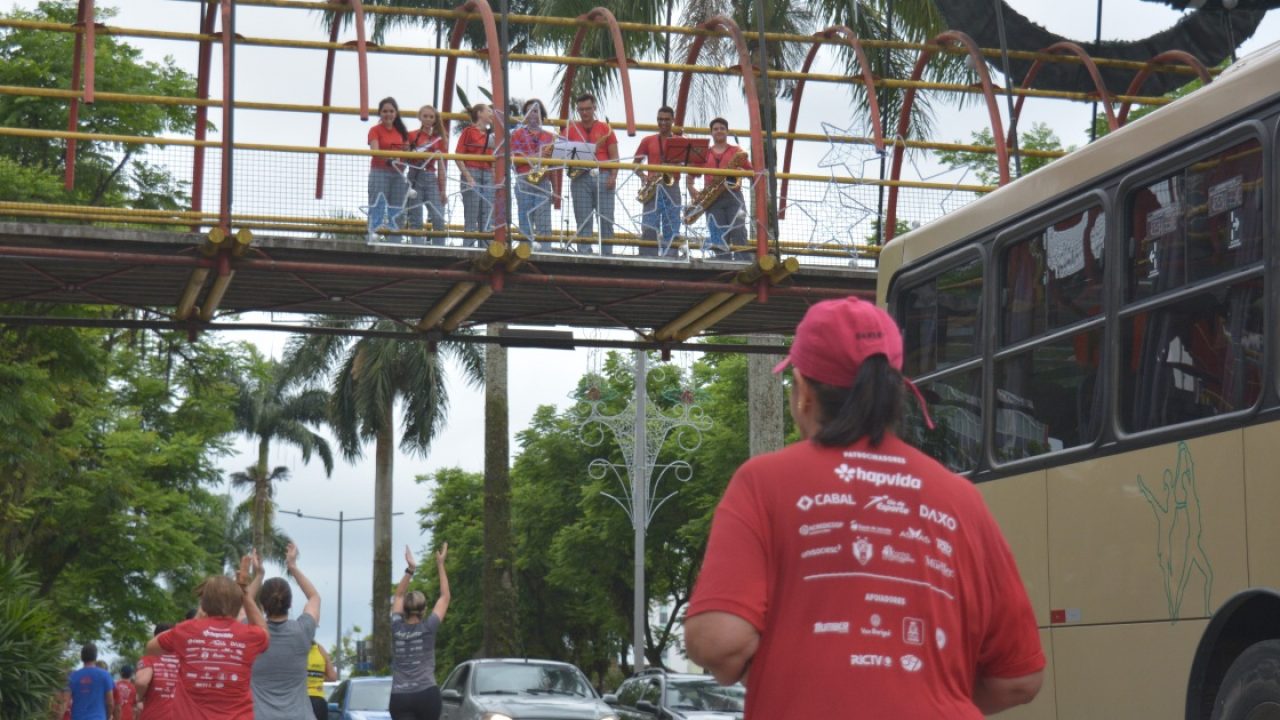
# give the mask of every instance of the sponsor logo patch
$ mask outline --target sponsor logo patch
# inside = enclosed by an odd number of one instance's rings
[[[874,546],[866,537],[859,537],[856,542],[852,545],[852,552],[854,557],[860,564],[864,566],[868,564],[874,555]]]
[[[957,523],[955,519],[945,512],[931,508],[927,505],[921,504],[919,508],[919,516],[923,518],[954,532],[957,528]]]
[[[797,502],[797,507],[803,511],[807,511],[816,506],[834,506],[839,505],[856,507],[857,503],[853,495],[848,493],[827,493],[800,497]]]
[[[953,549],[951,543],[941,538],[935,538],[934,543],[940,552],[947,557],[951,557],[953,553]]]
[[[801,558],[808,558],[838,554],[841,550],[841,544],[812,548],[801,553]]]
[[[908,506],[903,502],[886,495],[879,495],[871,498],[864,506],[863,509],[869,509],[873,508],[878,511],[886,514],[909,515],[910,513]]]
[[[907,654],[900,657],[901,667],[909,673],[914,673],[920,671],[923,667],[923,661],[915,655]]]
[[[850,625],[848,621],[842,622],[816,622],[813,629],[813,634],[848,634]]]
[[[900,564],[915,564],[914,557],[907,552],[897,550],[890,545],[886,545],[882,548],[881,555],[882,559],[889,562]]]
[[[865,602],[905,607],[908,603],[905,597],[874,593],[867,593],[864,597]]]
[[[935,643],[938,649],[941,650],[945,648],[947,644],[947,633],[941,628],[937,628],[935,631]]]
[[[878,654],[854,654],[850,656],[850,665],[857,667],[869,667],[892,668],[894,661],[892,657]]]
[[[851,531],[856,532],[880,535],[888,536],[892,535],[892,530],[886,527],[866,525],[855,520],[849,523],[849,527]]]
[[[926,566],[936,571],[945,577],[950,579],[955,577],[955,572],[945,563],[933,557],[926,556]]]
[[[930,542],[930,538],[921,530],[917,528],[908,528],[899,533],[899,537],[905,539],[912,540],[928,545]]]
[[[888,487],[919,490],[922,486],[922,480],[908,473],[899,472],[895,473],[886,473],[869,471],[860,466],[852,466],[852,476],[861,482],[865,482],[878,488]]]
[[[838,521],[802,525],[799,529],[799,533],[803,536],[809,536],[829,533],[842,527],[843,522]]]
[[[924,644],[924,621],[921,619],[908,617],[903,619],[903,642],[907,644],[920,646]]]

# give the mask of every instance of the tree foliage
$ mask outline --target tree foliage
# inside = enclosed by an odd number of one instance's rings
[[[158,164],[146,160],[153,146],[113,142],[79,141],[76,147],[76,186],[70,193],[63,189],[62,176],[65,165],[65,141],[5,136],[0,137],[0,196],[7,200],[57,202],[172,210],[189,205],[185,185]],[[26,28],[0,29],[0,85],[66,90],[71,87],[74,34]],[[96,35],[96,89],[100,92],[195,97],[195,79],[168,58],[161,62],[144,61],[140,50],[108,34]],[[191,109],[174,105],[101,102],[80,105],[80,132],[154,137],[191,134],[195,124]],[[32,97],[27,95],[0,95],[0,126],[24,128],[66,129],[69,108],[65,99]],[[34,10],[15,9],[3,16],[12,20],[69,23],[76,22],[76,0],[42,0]],[[111,8],[98,8],[97,21],[107,21],[115,14]]]
[[[619,464],[623,460],[611,437],[595,448],[583,443],[581,405],[564,409],[543,405],[518,437],[519,451],[512,468],[512,515],[519,608],[519,645],[524,655],[561,659],[580,665],[598,684],[613,665],[622,665],[630,647],[633,606],[633,529],[625,512],[605,494],[620,495],[618,480],[612,474],[593,478],[588,465],[599,456]],[[693,588],[716,504],[733,472],[747,458],[746,360],[742,355],[708,355],[684,372],[669,370],[650,374],[648,388],[651,401],[667,412],[677,412],[683,403],[694,399],[712,420],[697,451],[684,451],[674,437],[668,437],[659,461],[686,460],[693,470],[689,480],[681,484],[668,475],[656,489],[656,498],[677,491],[655,514],[646,536],[646,587],[650,617],[645,632],[647,662],[663,665],[669,651],[680,650],[678,624]],[[451,468],[418,480],[434,488],[430,500],[420,513],[422,527],[431,533],[434,546],[448,541],[453,605],[437,645],[438,666],[444,672],[456,662],[475,656],[481,644],[480,610],[483,522],[483,479],[478,475]],[[608,357],[600,374],[581,377],[575,395],[579,401],[598,397],[603,414],[624,412],[635,388],[630,358],[614,354]],[[437,589],[434,576],[417,582],[430,597]]]
[[[37,584],[21,558],[0,558],[0,717],[15,720],[43,720],[47,715],[49,699],[62,684],[64,669],[61,655],[65,643],[58,635],[55,615],[47,602],[37,596]]]
[[[0,489],[0,558],[26,557],[38,596],[49,602],[65,640],[111,639],[120,651],[135,648],[148,637],[152,623],[177,619],[193,603],[192,590],[205,575],[222,571],[219,542],[225,531],[225,508],[207,487],[222,480],[215,461],[226,451],[225,436],[232,428],[233,377],[245,361],[244,349],[205,338],[190,342],[178,335],[40,327],[0,328]],[[49,314],[106,312],[87,308],[51,308]]]
[[[938,152],[939,161],[954,168],[966,167],[974,171],[979,182],[986,185],[996,185],[999,181],[999,167],[996,153],[971,150],[947,150]],[[1019,136],[1019,146],[1020,150],[1052,151],[1063,151],[1064,147],[1055,132],[1046,123],[1036,122]],[[1021,175],[1026,175],[1051,163],[1056,158],[1024,155],[1021,159]],[[994,138],[989,127],[971,133],[971,144],[989,147],[994,146]],[[1011,179],[1018,177],[1012,157],[1009,162]],[[1073,150],[1075,146],[1064,149],[1068,151]]]

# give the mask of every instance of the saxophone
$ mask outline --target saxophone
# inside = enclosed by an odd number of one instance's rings
[[[533,185],[539,185],[541,181],[548,171],[544,165],[540,164],[525,175],[526,181]],[[553,143],[543,144],[539,151],[540,158],[549,158],[553,149]]]
[[[657,191],[659,185],[670,186],[674,184],[676,178],[672,174],[663,172],[654,175],[644,182],[637,195],[637,201],[643,204],[647,204],[655,198]]]
[[[594,168],[582,167],[573,167],[568,170],[568,175],[570,179],[576,179],[586,173],[594,170]],[[606,120],[604,124],[606,131],[595,143],[595,150],[598,151],[611,135],[612,131],[610,126]],[[579,127],[585,136],[586,131],[579,122]]]
[[[717,176],[715,181],[703,189],[694,202],[685,209],[683,222],[691,224],[700,218],[720,197],[726,191],[738,191],[741,187],[744,178],[740,176]],[[746,152],[739,149],[726,169],[744,169],[748,163],[748,157]]]

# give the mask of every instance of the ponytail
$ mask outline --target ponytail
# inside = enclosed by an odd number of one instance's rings
[[[851,388],[843,388],[808,380],[814,388],[823,419],[820,428],[812,439],[824,446],[840,447],[850,445],[864,437],[869,438],[871,446],[878,446],[883,440],[885,434],[896,427],[903,413],[905,386],[901,374],[891,367],[886,355],[879,354],[866,358],[859,367]]]

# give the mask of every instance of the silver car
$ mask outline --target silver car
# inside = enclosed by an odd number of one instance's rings
[[[463,662],[452,670],[441,689],[443,705],[441,720],[618,720],[614,710],[602,701],[580,670],[572,664],[545,660],[515,659],[482,659]]]

